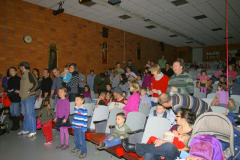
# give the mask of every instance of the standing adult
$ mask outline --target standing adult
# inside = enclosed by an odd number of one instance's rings
[[[132,63],[132,60],[130,60],[132,59],[128,60],[128,62],[124,69],[126,72],[126,70],[128,66],[131,67],[131,71],[134,72],[137,76],[138,72],[136,68]]]
[[[59,99],[58,95],[54,96],[56,92],[57,94],[58,90],[58,89],[62,87],[62,78],[60,76],[59,70],[58,68],[54,68],[52,71],[52,72],[54,76],[53,82],[51,88],[50,99],[49,97],[50,101],[53,97],[53,95],[55,100]]]
[[[161,71],[170,78],[174,73],[172,68],[170,68],[170,66],[168,62],[167,62],[165,66],[165,67],[166,68]],[[161,69],[162,69],[162,68],[161,67]]]
[[[96,75],[94,74],[94,70],[90,70],[90,73],[87,77],[87,83],[89,86],[91,91],[93,91],[94,79]]]
[[[163,58],[159,59],[158,63],[161,69],[165,69],[165,66],[167,62],[165,59],[165,55],[163,54],[162,53],[162,57]]]
[[[4,88],[4,92],[7,92],[8,80],[10,78],[9,69],[7,71],[7,75],[3,77],[2,82],[2,87]]]
[[[21,98],[22,113],[24,117],[23,124],[23,130],[17,134],[22,135],[27,134],[29,133],[28,137],[32,137],[36,135],[36,124],[35,109],[34,111],[35,106],[34,106],[36,91],[38,87],[38,82],[36,78],[33,73],[29,71],[30,67],[29,63],[27,62],[21,62],[19,65],[22,75],[20,83],[20,88],[19,95]]]
[[[85,84],[86,86],[86,82],[85,75],[80,73],[79,74],[79,83],[78,90],[78,94],[82,94],[84,90]]]
[[[21,100],[20,95],[19,97],[20,82],[21,78],[18,76],[17,75],[17,69],[15,67],[11,67],[9,70],[10,77],[8,81],[8,88],[7,86],[8,97],[11,102],[10,109],[10,111],[12,118],[13,125],[11,129],[12,130],[14,131],[20,128],[19,124],[19,120],[20,114],[19,104]]]
[[[68,83],[65,85],[71,89],[71,91],[69,93],[69,100],[70,102],[74,102],[75,100],[75,98],[78,92],[78,88],[79,76],[78,71],[77,64],[73,63],[69,65],[69,72],[72,73],[72,77],[69,82],[70,83]]]
[[[100,75],[96,76],[94,80],[94,94],[95,92],[97,99],[98,97],[99,96],[101,92],[105,92],[106,90],[106,85],[109,84],[110,84],[110,80],[108,76],[107,77],[104,73],[100,73]]]
[[[196,60],[193,64],[191,64],[189,68],[191,68],[197,70],[199,67],[197,64]],[[180,62],[180,61],[179,60],[179,62]]]
[[[121,68],[120,62],[116,62],[116,66],[115,70],[117,70],[118,74],[121,74],[126,72]]]
[[[193,94],[193,90],[194,86],[192,76],[189,74],[183,71],[183,64],[181,62],[175,61],[173,64],[173,69],[174,73],[170,78],[168,85],[168,87],[167,92],[185,94]]]
[[[48,69],[44,69],[43,72],[43,78],[40,91],[39,96],[37,99],[38,102],[40,98],[46,99],[44,98],[49,98],[51,93],[52,79],[50,77],[50,71]]]
[[[43,80],[40,76],[40,73],[38,69],[36,68],[34,68],[32,72],[35,76],[38,81],[38,88],[36,92],[36,98],[38,98],[40,93],[42,81]]]

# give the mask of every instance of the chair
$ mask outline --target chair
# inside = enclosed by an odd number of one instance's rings
[[[231,95],[230,98],[234,99],[236,102],[240,103],[240,95]]]
[[[210,98],[202,98],[202,100],[206,102],[206,104],[207,102],[210,107],[211,105],[211,104],[214,99]]]
[[[211,106],[212,112],[219,113],[223,114],[226,113],[226,109],[228,114],[229,112],[229,110],[225,108],[227,107],[217,106]]]
[[[211,93],[207,95],[207,99],[208,98],[214,99],[216,95],[216,93]]]
[[[147,118],[148,116],[150,111],[150,107],[146,105],[142,104],[140,104],[138,110],[140,112],[146,115]]]
[[[156,110],[157,107],[156,106],[151,108],[149,113],[151,113],[155,110]]]
[[[93,99],[97,99],[96,95],[95,95],[94,91],[91,91],[91,98]]]
[[[217,84],[212,84],[213,90],[212,88],[212,93],[216,93],[217,89]]]
[[[194,92],[194,96],[200,99],[205,98],[206,98],[206,94],[204,92],[196,91]]]
[[[89,98],[84,98],[84,103],[90,103],[91,101],[91,99]]]
[[[55,99],[51,99],[50,103],[50,107],[53,109],[57,108],[56,107],[56,100]]]
[[[39,109],[41,106],[42,102],[42,98],[40,98],[38,102],[36,99],[35,104],[35,109]]]
[[[219,82],[220,81],[215,81],[214,84],[218,84]]]
[[[95,129],[95,124],[92,122],[96,121],[100,121],[108,118],[109,112],[109,108],[107,106],[99,105],[98,108],[95,108],[92,119],[90,126],[90,129]]]
[[[75,102],[70,102],[70,115],[73,115],[74,114]]]
[[[236,110],[233,111],[233,113],[239,113],[239,111],[240,103],[236,101],[235,100]]]

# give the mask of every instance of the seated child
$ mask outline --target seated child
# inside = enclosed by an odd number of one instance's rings
[[[219,82],[226,82],[226,76],[225,75],[221,75],[220,77],[219,75]]]
[[[125,114],[123,113],[118,113],[116,116],[116,124],[115,128],[113,132],[114,133],[110,135],[101,142],[100,143],[97,147],[99,149],[103,149],[107,148],[121,144],[121,140],[128,137],[128,132],[132,130],[124,123],[126,119]]]
[[[226,105],[227,103],[228,105],[229,99],[229,94],[227,90],[227,87],[225,82],[219,82],[218,84],[217,91],[218,89],[216,96],[212,102],[211,105],[214,106],[221,106],[225,107]]]
[[[165,107],[164,107],[160,104],[158,102],[156,110],[154,110],[151,114],[150,112],[149,117],[156,116],[166,118],[169,120],[170,120],[170,122],[172,125],[175,121],[175,117],[168,112]]]
[[[127,96],[125,91],[122,91],[122,96],[126,99]]]
[[[107,105],[106,100],[106,92],[101,92],[101,93],[97,101],[97,106],[96,104],[95,108],[98,108],[98,105]]]
[[[137,82],[138,82],[141,87],[142,85],[142,76],[143,75],[139,74],[137,76]]]
[[[84,90],[82,94],[85,98],[88,98],[93,99],[91,97],[91,93],[89,85],[85,85],[84,88]]]
[[[140,97],[141,101],[140,99],[140,104],[143,104],[149,106],[151,109],[152,105],[150,97],[148,97],[147,92],[147,88],[146,87],[142,87],[140,93]]]
[[[198,78],[196,79],[199,79],[200,85],[199,83],[201,90],[202,93],[203,91],[206,95],[207,92],[207,89],[206,84],[209,79],[210,79],[207,75],[206,70],[202,70],[201,73],[201,75],[196,77]]]
[[[106,87],[106,91],[111,91],[112,87],[111,89],[111,84],[107,84]]]

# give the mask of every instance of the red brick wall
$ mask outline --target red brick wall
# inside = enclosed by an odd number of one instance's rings
[[[97,74],[115,66],[115,62],[119,61],[122,63],[122,67],[125,66],[123,57],[124,49],[124,31],[110,27],[107,27],[109,30],[108,38],[102,38],[102,28],[104,25],[70,15],[64,13],[56,16],[52,16],[52,10],[20,0],[1,0],[0,5],[0,74],[6,75],[6,71],[9,67],[13,66],[17,67],[20,62],[25,61],[30,63],[31,68],[37,68],[41,71],[48,66],[48,48],[51,43],[56,43],[58,50],[58,67],[62,72],[64,64],[77,63],[79,71],[80,72],[86,75],[88,74],[90,69],[94,69]],[[125,32],[125,61],[132,59],[135,66],[142,69],[148,60],[152,59],[156,61],[160,58],[162,53],[165,53],[166,57],[170,62],[174,61],[177,53],[176,51],[176,47],[165,44],[165,52],[161,52],[161,48],[158,41],[153,40],[127,32]],[[101,52],[102,44],[105,40],[108,44],[108,64],[101,64]],[[137,46],[137,42],[141,42],[142,60],[137,60],[136,50]],[[29,35],[34,39],[30,45],[23,42],[23,37]]]

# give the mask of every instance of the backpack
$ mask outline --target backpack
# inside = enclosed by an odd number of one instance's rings
[[[0,135],[2,135],[7,132],[7,128],[4,124],[0,124]]]
[[[220,141],[216,138],[212,136],[208,135],[200,135],[198,136],[193,138],[190,145],[190,155],[198,156],[199,157],[203,158],[207,160],[224,160],[223,152],[222,147],[222,145]]]

